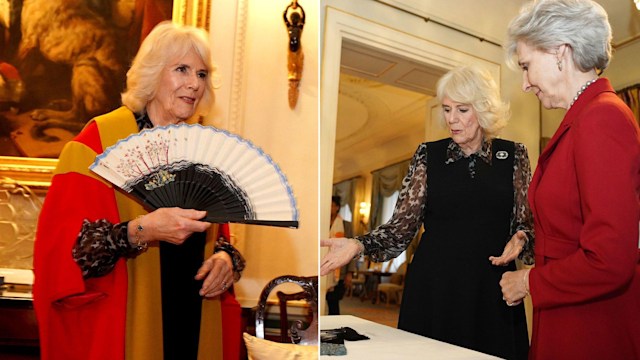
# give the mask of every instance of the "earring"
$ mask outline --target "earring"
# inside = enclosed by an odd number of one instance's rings
[[[562,71],[562,62],[563,61],[559,60],[558,59],[557,64],[559,71]]]

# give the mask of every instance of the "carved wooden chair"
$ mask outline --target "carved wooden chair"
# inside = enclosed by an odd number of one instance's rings
[[[290,275],[283,275],[272,280],[264,287],[260,297],[256,314],[256,337],[263,339],[265,338],[264,322],[266,313],[267,301],[269,295],[273,289],[279,285],[286,283],[294,283],[301,287],[303,291],[290,294],[279,291],[277,293],[279,301],[281,340],[283,342],[289,342],[289,338],[288,333],[291,332],[291,342],[302,345],[317,345],[318,341],[318,277],[302,277]],[[308,302],[312,316],[310,324],[306,329],[303,329],[304,324],[302,320],[296,320],[289,329],[289,324],[287,312],[287,301],[292,300],[304,300]]]

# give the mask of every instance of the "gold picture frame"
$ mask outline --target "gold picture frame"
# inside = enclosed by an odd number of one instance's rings
[[[172,21],[177,22],[175,23],[190,25],[202,28],[209,31],[210,25],[211,4],[210,0],[174,0],[173,7]]]
[[[0,181],[14,181],[26,186],[37,192],[46,192],[50,184],[53,173],[58,161],[57,159],[35,158],[26,158],[18,157],[0,156]]]
[[[0,156],[0,268],[30,270],[32,266],[33,254],[33,245],[38,217],[42,206],[43,200],[50,186],[57,159],[25,158]]]

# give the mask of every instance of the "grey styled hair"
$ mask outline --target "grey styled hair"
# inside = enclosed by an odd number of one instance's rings
[[[145,38],[127,73],[127,89],[121,95],[122,103],[135,113],[145,113],[148,102],[155,96],[163,69],[172,61],[185,55],[193,48],[205,64],[208,73],[206,78],[204,92],[196,110],[196,114],[205,115],[214,101],[213,74],[215,70],[209,45],[209,40],[206,31],[195,27],[175,24],[168,20],[157,25]]]
[[[573,61],[579,70],[586,71],[597,69],[600,73],[609,65],[612,51],[611,45],[612,33],[606,11],[598,4],[591,0],[534,0],[522,8],[518,16],[512,20],[508,28],[507,57],[507,63],[512,67],[517,67],[514,58],[519,40],[539,50],[547,51],[567,43],[573,50]]]
[[[500,98],[499,89],[489,72],[476,66],[466,66],[453,69],[440,78],[437,84],[437,98],[441,104],[446,96],[451,100],[459,103],[468,104],[475,110],[478,122],[486,138],[490,139],[496,137],[500,131],[506,126],[510,115],[509,104],[505,102]],[[445,125],[444,112],[441,110],[440,117],[441,124]]]

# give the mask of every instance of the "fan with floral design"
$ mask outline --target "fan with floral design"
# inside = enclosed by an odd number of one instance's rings
[[[207,211],[206,221],[219,223],[228,222],[287,227],[298,227],[298,213],[294,196],[285,176],[269,155],[247,140],[223,130],[209,126],[178,124],[144,130],[119,141],[97,156],[90,169],[94,172],[131,195],[150,210],[165,207],[180,207]]]

